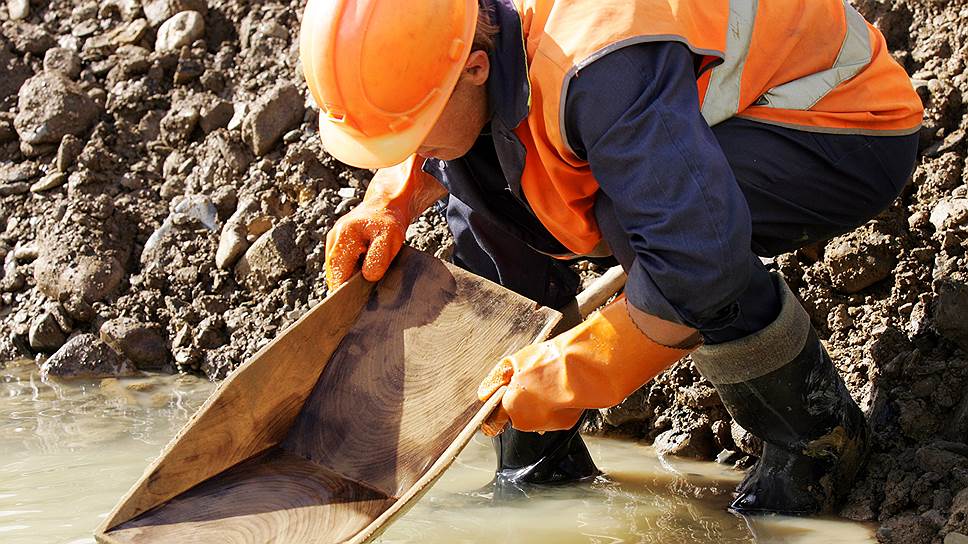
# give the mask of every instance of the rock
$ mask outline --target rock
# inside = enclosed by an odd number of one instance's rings
[[[55,376],[65,378],[95,378],[129,376],[137,374],[137,370],[131,362],[113,350],[106,344],[92,334],[81,334],[71,339],[53,354],[41,367],[41,376],[45,379],[49,376]]]
[[[62,172],[52,172],[29,187],[30,191],[34,193],[41,193],[61,186],[67,181],[67,174]]]
[[[188,10],[198,12],[204,15],[207,13],[208,8],[206,0],[144,0],[142,8],[147,19],[151,26],[156,26],[168,20],[180,12]]]
[[[0,197],[23,194],[29,191],[31,185],[26,182],[16,182],[5,185],[0,185]]]
[[[708,425],[699,425],[689,430],[671,429],[660,434],[656,438],[653,445],[659,455],[671,455],[705,460],[713,456],[715,449],[712,434]]]
[[[864,289],[888,277],[896,264],[897,260],[894,240],[889,236],[872,231],[868,228],[861,228],[827,242],[825,250],[824,261],[828,269],[833,287],[838,290],[847,293],[854,293]]]
[[[739,451],[747,455],[758,457],[761,455],[763,446],[762,440],[744,429],[734,421],[732,422],[730,430],[733,441]]]
[[[968,458],[951,451],[930,445],[918,448],[915,455],[915,461],[918,467],[925,472],[934,472],[940,474],[946,474],[956,467],[960,466],[964,467],[968,467]]]
[[[954,198],[939,201],[931,211],[929,221],[935,227],[936,231],[942,231],[955,226],[964,226],[968,221],[968,199],[964,198]]]
[[[73,135],[66,135],[61,141],[57,154],[55,165],[56,169],[60,172],[67,172],[73,165],[82,152],[84,144],[82,140]]]
[[[600,411],[603,417],[604,423],[612,427],[620,427],[624,425],[635,424],[648,424],[653,414],[652,408],[647,401],[648,395],[648,387],[642,387],[634,392],[620,404],[611,408],[604,409]]]
[[[968,350],[968,297],[968,284],[955,277],[946,277],[936,281],[934,287],[937,294],[932,309],[932,323],[939,333],[947,339],[955,343],[963,349]]]
[[[56,45],[56,39],[41,27],[22,21],[6,21],[0,27],[0,31],[10,42],[17,51],[21,53],[30,53],[38,56]]]
[[[155,47],[156,52],[175,51],[194,42],[204,36],[205,28],[205,23],[203,15],[196,11],[182,11],[173,16],[162,24],[158,31]]]
[[[913,514],[904,514],[890,519],[877,530],[877,540],[884,544],[929,544],[936,533],[936,529],[928,520],[921,516]]]
[[[285,83],[277,86],[256,102],[242,124],[242,134],[243,138],[257,156],[265,155],[279,140],[287,131],[299,125],[304,117],[304,102],[302,93],[291,83]]]
[[[57,47],[47,50],[45,55],[43,64],[45,71],[51,71],[58,72],[75,81],[81,72],[81,59],[77,52],[66,48]]]
[[[162,120],[160,124],[162,140],[171,145],[176,146],[188,141],[200,118],[198,110],[191,105],[184,103],[173,107],[165,116]]]
[[[238,259],[243,255],[250,245],[247,239],[247,223],[249,217],[259,212],[260,208],[258,201],[249,197],[240,201],[237,209],[226,222],[220,234],[219,244],[216,254],[216,266],[221,269],[226,270],[234,266]]]
[[[946,534],[943,544],[968,544],[968,536],[960,533],[954,532]]]
[[[269,290],[280,280],[304,265],[306,256],[303,250],[295,244],[296,232],[296,225],[290,221],[284,221],[272,229],[256,241],[246,252],[235,268],[237,280],[251,290]]]
[[[7,6],[10,20],[14,21],[26,19],[29,17],[30,9],[29,0],[7,0]]]
[[[200,115],[199,124],[203,131],[208,134],[220,128],[226,127],[234,114],[234,109],[231,103],[221,99],[216,99],[211,102],[203,106],[199,111]]]
[[[45,217],[45,224],[39,231],[37,242],[39,255],[33,266],[37,288],[49,298],[61,302],[72,317],[84,321],[91,318],[90,305],[112,295],[125,275],[125,265],[130,259],[135,229],[127,215],[115,209],[110,198],[105,195],[70,200],[61,220],[53,221],[51,217]]]
[[[29,344],[34,351],[50,353],[55,351],[65,344],[66,338],[65,334],[52,314],[44,312],[32,321],[28,335]]]
[[[66,134],[78,135],[90,128],[101,112],[101,108],[76,84],[60,73],[54,72],[44,72],[27,81],[20,90],[18,105],[18,113],[15,119],[15,127],[23,142],[34,145],[45,144],[58,144]]]
[[[141,370],[158,370],[164,367],[169,359],[169,353],[166,335],[158,324],[150,323],[144,323],[129,317],[120,317],[105,322],[100,329],[100,337],[106,344],[132,361]]]
[[[945,529],[951,531],[957,531],[963,533],[968,534],[968,488],[964,488],[955,495],[950,506],[950,517]]]
[[[7,112],[0,112],[0,144],[6,143],[15,140],[18,136],[14,127],[14,114]]]
[[[35,164],[26,162],[20,163],[0,163],[0,184],[7,184],[28,181],[41,175],[41,170]]]

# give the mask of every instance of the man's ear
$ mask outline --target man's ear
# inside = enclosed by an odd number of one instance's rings
[[[490,63],[488,53],[482,50],[472,51],[464,67],[462,75],[462,79],[475,85],[484,85],[487,81],[489,75]]]

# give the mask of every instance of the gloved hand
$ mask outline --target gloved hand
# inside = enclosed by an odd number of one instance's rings
[[[502,401],[482,427],[487,436],[494,436],[504,429],[509,420],[514,428],[523,431],[546,431],[568,429],[576,423],[585,409],[613,407],[666,368],[698,347],[699,343],[692,347],[683,349],[663,346],[651,340],[638,327],[629,314],[631,308],[623,295],[600,311],[592,314],[582,323],[547,341],[531,345],[500,361],[478,388],[479,400],[485,401],[503,386],[508,385]]]
[[[369,281],[378,281],[384,274],[404,242],[406,230],[410,223],[431,204],[445,194],[444,188],[433,178],[420,169],[421,160],[414,155],[400,165],[379,170],[370,183],[362,203],[337,221],[326,237],[325,269],[328,288],[332,291],[347,281],[360,268],[359,261],[363,255],[362,274]]]

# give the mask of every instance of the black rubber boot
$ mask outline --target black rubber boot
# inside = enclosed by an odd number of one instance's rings
[[[693,359],[702,374],[715,385],[725,406],[738,424],[765,442],[761,458],[740,485],[730,509],[741,514],[779,513],[793,515],[805,515],[831,512],[840,506],[868,454],[870,434],[864,415],[852,399],[816,333],[805,310],[782,279],[775,277],[776,294],[780,302],[779,313],[772,323],[755,333],[732,341],[704,346],[693,354]]]
[[[578,431],[584,417],[570,430],[540,433],[524,432],[509,428],[492,440],[497,456],[497,467],[494,483],[495,497],[506,498],[525,494],[528,487],[536,485],[562,484],[589,480],[600,474]]]
[[[737,489],[737,496],[731,505],[732,510],[741,514],[778,513],[792,515],[805,515],[832,512],[842,503],[867,455],[869,444],[869,428],[862,412],[852,399],[831,360],[811,327],[802,351],[786,365],[768,374],[745,382],[716,385],[725,405],[738,424],[764,441],[762,456]]]

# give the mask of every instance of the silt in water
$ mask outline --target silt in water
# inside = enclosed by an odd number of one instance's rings
[[[845,521],[772,517],[748,521],[725,512],[731,491],[742,474],[717,464],[658,458],[651,448],[618,440],[588,439],[593,456],[607,475],[591,483],[533,491],[528,498],[510,501],[494,501],[486,486],[493,474],[494,456],[488,440],[479,434],[429,493],[379,539],[384,544],[486,543],[557,544],[681,543],[836,544],[874,543],[870,527]],[[155,376],[144,378],[68,381],[42,381],[32,360],[0,364],[0,541],[6,544],[93,543],[93,531],[175,433],[216,387],[192,376]]]

